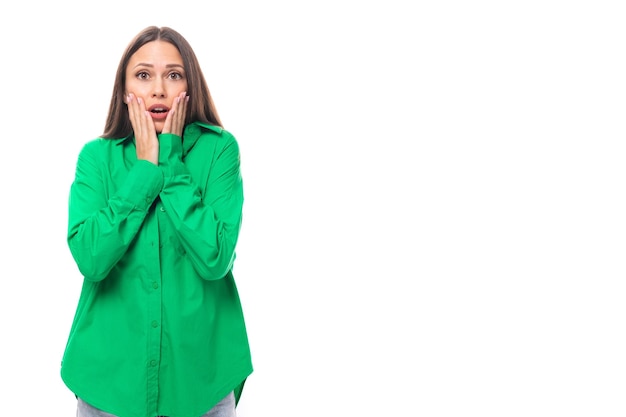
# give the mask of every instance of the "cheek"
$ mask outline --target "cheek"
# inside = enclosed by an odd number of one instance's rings
[[[142,84],[143,83],[133,82],[132,80],[126,82],[125,91],[127,93],[132,93],[136,95],[137,96],[141,96],[146,92],[142,89],[145,88]]]
[[[176,96],[183,92],[187,92],[187,83],[173,83],[168,86],[168,93],[171,95]]]

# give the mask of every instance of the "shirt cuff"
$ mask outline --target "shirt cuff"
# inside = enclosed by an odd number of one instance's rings
[[[141,210],[148,210],[148,209],[161,191],[164,182],[163,175],[159,167],[146,160],[138,160],[131,169],[124,185],[119,191],[118,195],[133,206]]]

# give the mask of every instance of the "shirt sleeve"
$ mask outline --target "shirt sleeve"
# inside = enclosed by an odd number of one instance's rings
[[[107,160],[106,156],[110,155],[100,143],[104,138],[89,143],[83,147],[79,155],[76,167],[75,178],[70,189],[69,205],[68,244],[73,257],[80,271],[87,280],[98,281],[103,280],[125,253],[141,226],[152,203],[158,195],[163,183],[163,175],[157,166],[147,161],[139,160],[130,168],[124,181],[118,189],[112,191],[108,171],[115,162]]]
[[[242,180],[240,173],[240,155],[238,145],[233,135],[223,130],[212,154],[206,154],[206,163],[210,165],[207,184],[195,184],[182,159],[182,138],[172,134],[160,134],[160,156],[159,165],[164,175],[164,184],[160,197],[186,254],[197,273],[204,279],[211,280],[224,278],[232,267],[235,257],[235,249],[241,225],[243,198]],[[205,149],[199,150],[197,145],[192,152],[199,152]]]

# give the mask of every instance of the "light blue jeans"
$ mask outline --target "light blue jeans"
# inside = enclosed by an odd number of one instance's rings
[[[200,417],[236,417],[235,400],[234,393],[231,393],[218,403],[209,411]],[[77,413],[76,417],[116,417],[115,415],[102,411],[86,403],[78,397]],[[165,416],[156,416],[159,417],[167,417]],[[175,415],[170,417],[176,417]]]

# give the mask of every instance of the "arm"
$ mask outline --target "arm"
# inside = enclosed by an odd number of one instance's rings
[[[161,188],[163,181],[162,174],[158,167],[147,161],[139,160],[130,169],[123,183],[116,189],[110,189],[114,186],[108,175],[108,165],[114,162],[101,159],[106,150],[97,141],[89,142],[82,150],[78,159],[74,181],[70,188],[69,211],[68,242],[70,250],[80,271],[87,280],[98,281],[104,279],[127,250],[141,226],[151,205]]]
[[[239,147],[234,137],[224,131],[224,137],[220,139],[213,155],[207,155],[206,163],[211,164],[208,182],[202,191],[193,181],[181,158],[182,153],[181,138],[172,134],[160,136],[160,156],[159,165],[164,173],[164,185],[160,196],[167,213],[174,225],[175,229],[188,258],[196,271],[202,278],[210,280],[223,278],[231,268],[235,257],[235,249],[241,224],[243,199],[243,190],[240,172]]]

